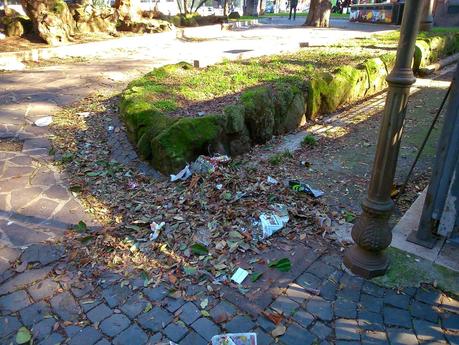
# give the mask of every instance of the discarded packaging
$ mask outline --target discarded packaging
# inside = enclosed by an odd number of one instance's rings
[[[45,127],[49,125],[53,122],[53,118],[51,116],[48,116],[44,117],[38,119],[33,123],[38,127]]]
[[[187,166],[178,173],[175,175],[170,175],[171,181],[172,182],[179,180],[186,180],[192,176],[192,171],[191,173],[190,168],[188,164]]]
[[[292,180],[290,181],[289,182],[289,187],[293,190],[299,192],[303,192],[314,197],[314,198],[318,198],[325,194],[322,190],[314,189],[309,185],[300,181]]]
[[[257,337],[256,333],[232,333],[228,334],[216,335],[212,337],[211,342],[212,345],[257,345]]]
[[[270,185],[271,184],[275,185],[278,184],[278,180],[274,178],[273,178],[270,176],[267,177],[267,181]]]
[[[238,284],[240,284],[245,280],[249,273],[249,272],[241,268],[238,268],[231,278],[231,280]]]
[[[149,237],[150,241],[154,241],[159,237],[160,231],[165,225],[165,222],[160,222],[162,223],[158,224],[155,222],[154,222],[150,224],[150,227],[152,232]]]
[[[260,221],[261,227],[263,234],[262,238],[267,238],[284,227],[287,222],[289,221],[289,217],[288,212],[286,205],[280,204],[275,204],[271,206],[273,212],[269,213],[264,213],[260,215]]]
[[[196,161],[191,164],[191,169],[192,173],[203,174],[210,174],[214,172],[215,170],[215,166],[209,161],[208,157],[202,156],[201,154],[196,160]]]

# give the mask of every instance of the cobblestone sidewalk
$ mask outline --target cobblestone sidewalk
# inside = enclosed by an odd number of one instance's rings
[[[26,327],[33,334],[34,344],[117,345],[155,344],[169,340],[182,345],[206,345],[214,334],[256,331],[259,345],[276,344],[292,345],[299,344],[459,344],[459,301],[449,297],[436,290],[410,288],[399,291],[383,288],[362,279],[351,276],[340,269],[341,256],[307,246],[307,252],[313,254],[300,256],[301,268],[274,282],[270,287],[252,295],[242,295],[235,288],[224,287],[217,293],[208,291],[205,285],[189,285],[185,295],[178,295],[164,286],[145,286],[142,278],[125,280],[122,276],[106,271],[96,278],[91,271],[79,271],[72,269],[71,264],[59,261],[64,254],[63,248],[51,245],[31,245],[21,254],[19,250],[4,248],[0,250],[0,256],[16,266],[3,272],[0,278],[0,344],[16,344],[15,337],[20,327]],[[286,326],[286,331],[276,339],[271,335],[284,327],[274,324],[265,316],[274,312],[284,315],[280,325]]]

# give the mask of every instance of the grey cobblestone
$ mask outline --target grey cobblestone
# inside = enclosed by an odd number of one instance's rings
[[[59,288],[59,284],[54,281],[50,279],[46,279],[42,281],[29,287],[28,291],[29,293],[35,301],[38,301],[42,299],[51,297],[52,296],[56,293]]]
[[[322,340],[326,338],[332,333],[332,329],[323,323],[319,321],[318,321],[313,325],[315,326],[311,327],[310,331],[314,334],[320,339]]]
[[[362,291],[367,294],[370,295],[377,297],[383,297],[385,292],[383,288],[371,282],[367,281],[365,281],[362,287]]]
[[[387,331],[388,337],[391,345],[418,345],[418,341],[414,333],[410,330],[403,329],[397,328],[388,328]]]
[[[101,322],[103,320],[112,315],[113,311],[105,304],[101,304],[96,307],[92,309],[86,314],[88,319],[92,322],[95,323]]]
[[[143,345],[148,341],[148,336],[141,328],[136,325],[132,325],[123,331],[117,336],[113,340],[113,345]]]
[[[269,345],[274,344],[274,339],[269,335],[259,328],[258,328],[253,331],[257,334],[257,345]]]
[[[4,316],[0,318],[0,339],[7,336],[12,333],[18,330],[22,325],[16,316]]]
[[[57,333],[52,333],[51,335],[39,343],[39,345],[54,345],[62,343],[62,342],[64,339],[64,338],[61,334]]]
[[[416,334],[418,339],[423,342],[438,342],[445,341],[441,327],[437,324],[423,320],[413,319],[414,330]]]
[[[459,315],[455,314],[448,314],[446,313],[442,315],[442,324],[443,328],[447,329],[454,332],[459,332]]]
[[[197,320],[190,326],[195,330],[195,331],[205,339],[209,342],[213,336],[221,333],[220,328],[210,320],[206,318],[201,318]]]
[[[103,290],[102,295],[106,301],[108,305],[112,308],[116,307],[120,305],[125,302],[132,292],[126,285],[122,287],[118,285],[116,285]]]
[[[218,303],[215,307],[210,310],[210,316],[215,320],[222,319],[227,320],[233,317],[236,313],[236,308],[231,304],[225,301],[220,301],[222,302]]]
[[[418,301],[433,305],[437,305],[441,303],[441,299],[442,295],[440,291],[421,288],[419,288],[416,293],[415,298]]]
[[[389,290],[386,294],[384,298],[384,303],[397,308],[406,309],[409,307],[410,300],[410,296],[402,293],[398,295],[395,291]]]
[[[39,341],[44,339],[50,335],[53,329],[53,327],[56,321],[52,318],[48,318],[41,321],[34,325],[31,329],[34,339],[36,339]]]
[[[182,306],[177,312],[179,315],[180,319],[184,322],[189,325],[199,318],[201,314],[198,308],[192,302],[188,302]]]
[[[293,320],[294,320],[301,326],[305,328],[307,328],[314,320],[314,316],[311,314],[307,312],[302,309],[299,309],[293,316]]]
[[[88,345],[93,345],[102,337],[101,333],[97,330],[91,327],[85,327],[74,335],[71,339],[69,343],[69,345],[79,345],[83,344]]]
[[[28,296],[24,290],[20,290],[1,297],[0,298],[0,313],[5,314],[9,313],[16,312],[30,305],[30,300]]]
[[[159,307],[154,307],[150,312],[141,314],[138,318],[138,321],[142,327],[152,331],[157,332],[161,330],[167,326],[172,319],[172,315],[163,309]]]
[[[159,301],[166,297],[168,292],[166,288],[164,286],[160,286],[155,288],[150,288],[144,289],[144,294],[152,301]]]
[[[331,321],[333,317],[333,315],[332,306],[330,302],[320,299],[316,298],[318,299],[310,300],[307,304],[307,311],[313,315],[325,321]]]
[[[114,337],[115,336],[125,329],[130,325],[130,321],[129,318],[122,314],[115,314],[101,322],[100,327],[101,331],[105,334],[110,337]]]
[[[179,309],[185,302],[183,299],[167,298],[166,306],[165,307],[169,312],[173,313]]]
[[[133,295],[127,300],[125,304],[122,305],[120,309],[129,317],[133,319],[143,311],[149,302],[145,299],[141,297],[138,295]]]
[[[271,308],[280,314],[285,314],[283,315],[289,316],[293,314],[299,307],[299,304],[289,298],[285,296],[280,296],[271,304]]]
[[[383,305],[383,299],[372,296],[365,294],[361,294],[360,301],[359,303],[361,307],[362,308],[371,312],[380,313],[382,309]]]
[[[193,331],[192,331],[183,339],[179,343],[179,345],[207,345],[207,341],[199,335]]]
[[[434,306],[426,304],[421,302],[416,301],[412,301],[414,302],[410,305],[410,312],[413,317],[427,320],[436,323],[438,320],[438,310]]]
[[[240,333],[247,332],[254,328],[255,324],[246,316],[238,315],[240,316],[237,316],[227,323],[224,326],[227,331],[231,333]]]
[[[280,337],[280,341],[284,344],[295,345],[311,345],[316,339],[316,337],[310,333],[310,332],[299,326],[294,325],[290,325],[284,335]]]
[[[171,340],[177,343],[178,342],[185,336],[188,331],[188,328],[181,324],[172,322],[167,326],[164,330],[165,335]]]
[[[358,325],[356,321],[355,320],[345,319],[339,319],[335,321],[335,331],[336,339],[343,340],[352,340],[356,341],[360,340],[360,335],[358,331]]]
[[[79,306],[76,302],[72,295],[68,292],[64,292],[53,297],[50,301],[50,303],[54,311],[61,319],[70,321],[74,321],[78,319],[81,311]]]
[[[355,319],[357,315],[357,306],[356,302],[339,299],[335,301],[334,306],[334,311],[335,317],[342,318],[351,318]]]
[[[368,331],[384,331],[385,328],[382,315],[378,313],[376,313],[365,311],[359,311],[358,314],[358,322],[361,328]]]
[[[305,301],[311,297],[311,294],[306,291],[303,287],[295,283],[289,285],[286,291],[286,294],[288,298],[300,304],[304,303]]]
[[[396,308],[389,307],[385,307],[384,310],[384,323],[389,326],[394,326],[406,328],[412,328],[411,318],[409,313],[407,311],[398,309]]]
[[[51,312],[50,308],[48,304],[42,301],[31,305],[21,310],[20,313],[21,318],[24,324],[29,327],[38,322],[42,320],[46,317],[51,317]]]

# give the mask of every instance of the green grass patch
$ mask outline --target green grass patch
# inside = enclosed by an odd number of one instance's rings
[[[273,165],[278,165],[282,164],[285,160],[293,158],[293,156],[291,152],[287,150],[286,151],[277,153],[269,157],[268,162]]]
[[[317,139],[314,135],[310,134],[308,134],[303,138],[302,143],[303,146],[308,146],[312,147],[316,145],[317,143]]]

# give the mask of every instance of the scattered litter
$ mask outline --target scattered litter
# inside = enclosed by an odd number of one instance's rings
[[[113,131],[114,130],[114,126],[108,126],[107,130],[108,128],[108,131]]]
[[[201,111],[199,113],[198,111],[198,116],[204,116],[205,114],[205,112]]]
[[[324,193],[324,192],[320,190],[311,188],[308,184],[298,181],[294,180],[290,180],[292,181],[289,181],[289,187],[293,190],[299,192],[303,192],[308,194],[314,197],[314,198],[318,198],[325,194]]]
[[[238,284],[241,284],[249,274],[249,272],[239,267],[236,271],[230,279]]]
[[[278,180],[274,178],[273,178],[270,176],[267,177],[267,181],[270,185],[271,184],[275,185],[278,184]]]
[[[256,333],[232,333],[228,334],[216,335],[212,337],[211,342],[212,345],[257,345],[257,337]]]
[[[221,190],[223,188],[223,184],[217,184],[216,187],[217,190]]]
[[[160,231],[165,225],[165,222],[160,222],[162,223],[158,224],[155,222],[154,222],[150,224],[150,227],[152,232],[149,237],[150,241],[154,241],[159,237]]]
[[[215,166],[208,160],[206,156],[205,156],[200,155],[191,165],[191,172],[193,173],[202,174],[204,175],[213,173],[215,170]]]
[[[267,238],[284,227],[287,222],[289,221],[289,217],[288,212],[286,205],[280,204],[275,204],[271,207],[274,212],[268,213],[261,213],[260,218],[261,227],[263,234],[262,238]]]
[[[184,169],[181,170],[178,174],[174,175],[170,175],[171,181],[172,182],[179,180],[186,180],[192,176],[192,171],[191,173],[190,168],[188,164]]]
[[[83,118],[86,118],[90,116],[91,114],[91,112],[78,112],[77,115]]]
[[[52,116],[48,116],[44,117],[38,119],[33,123],[38,127],[45,127],[49,125],[53,122],[53,120]]]

